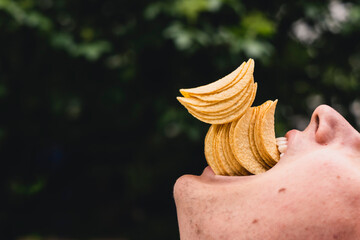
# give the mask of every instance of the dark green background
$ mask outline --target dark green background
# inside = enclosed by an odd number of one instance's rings
[[[258,105],[269,99],[279,99],[276,115],[276,132],[279,137],[292,128],[304,129],[314,108],[323,102],[339,110],[356,128],[360,122],[359,76],[360,72],[360,1],[346,1],[174,0],[145,1],[111,0],[66,1],[62,0],[0,0],[0,157],[1,161],[0,220],[1,239],[14,239],[25,236],[38,240],[48,236],[88,239],[98,237],[112,237],[122,239],[178,239],[176,214],[171,188],[178,177],[186,173],[199,174],[206,165],[203,153],[203,140],[209,126],[192,117],[176,100],[179,88],[194,87],[214,81],[230,72],[249,58],[253,58],[256,64],[254,76],[259,88],[254,105]]]

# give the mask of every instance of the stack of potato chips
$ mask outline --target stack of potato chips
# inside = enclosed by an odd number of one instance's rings
[[[178,97],[179,102],[188,110],[188,112],[201,121],[211,124],[205,139],[205,156],[209,165],[217,175],[246,175],[263,173],[272,167],[278,162],[280,155],[276,143],[274,125],[274,117],[277,100],[273,101],[267,101],[259,106],[251,107],[256,95],[257,85],[254,81],[253,73],[254,71],[254,61],[250,59],[242,64],[230,74],[210,84],[194,88],[179,90],[184,97]]]

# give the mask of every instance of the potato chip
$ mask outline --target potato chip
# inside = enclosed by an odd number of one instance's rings
[[[202,101],[195,98],[189,98],[179,97],[177,98],[181,104],[183,104],[186,108],[190,108],[196,112],[207,113],[215,115],[226,112],[229,112],[230,110],[242,105],[245,101],[247,101],[252,92],[254,85],[253,83],[249,83],[249,85],[241,92],[240,92],[232,98],[221,101],[203,106],[202,106],[191,104],[197,101]]]
[[[211,125],[209,129],[205,138],[204,147],[204,151],[205,157],[207,161],[208,165],[209,165],[216,175],[224,175],[226,174],[224,170],[220,167],[215,156],[214,150],[213,146],[214,140],[215,135],[214,134],[216,129],[216,125]]]
[[[251,151],[255,158],[264,168],[269,169],[269,167],[263,159],[260,154],[255,142],[255,133],[254,129],[255,125],[255,121],[260,112],[261,106],[257,106],[259,107],[254,107],[253,113],[250,120],[248,132],[248,139]]]
[[[180,90],[184,97],[179,97],[177,98],[187,109],[192,115],[202,121],[212,124],[223,124],[227,122],[232,121],[240,117],[244,112],[252,103],[254,99],[254,87],[255,89],[255,96],[257,87],[254,83],[253,76],[254,62],[251,58],[249,61],[227,76],[213,83],[200,87],[189,89],[182,89]]]
[[[267,169],[263,167],[263,165],[259,163],[251,150],[251,148],[248,135],[249,135],[249,130],[251,118],[254,113],[254,108],[249,108],[243,116],[238,120],[234,129],[233,130],[233,134],[232,139],[230,139],[231,143],[231,147],[233,151],[235,157],[241,164],[246,169],[250,172],[254,174],[259,174],[265,172]]]
[[[222,138],[224,149],[225,156],[236,175],[241,175],[243,176],[251,174],[236,160],[236,159],[232,151],[230,144],[230,131],[232,124],[233,123],[227,123],[224,132],[224,137]]]
[[[185,97],[190,97],[191,95],[204,94],[209,94],[221,90],[226,87],[232,84],[235,78],[236,79],[239,75],[243,75],[245,73],[244,68],[246,66],[247,68],[249,64],[246,65],[245,61],[240,66],[231,73],[224,77],[216,81],[206,85],[194,88],[186,89],[180,89],[181,94]]]
[[[257,133],[259,145],[264,153],[265,156],[268,156],[267,159],[272,165],[272,166],[276,164],[280,158],[280,154],[277,147],[276,142],[274,124],[274,115],[276,106],[278,101],[276,99],[273,103],[272,101],[271,104],[266,110],[260,122],[260,126],[258,126],[258,133]]]
[[[249,68],[245,74],[241,79],[236,80],[236,82],[234,85],[227,88],[221,91],[210,94],[208,94],[196,95],[197,98],[204,101],[220,101],[226,99],[228,99],[234,96],[245,88],[253,78],[254,65],[252,60],[250,64]]]
[[[268,166],[272,167],[277,162],[274,162],[271,158],[271,157],[267,152],[264,146],[262,135],[264,134],[262,131],[262,124],[264,117],[264,115],[273,102],[274,101],[268,100],[260,106],[259,114],[257,116],[255,122],[255,127],[254,131],[255,143],[259,153],[262,159],[266,162]]]
[[[253,88],[252,93],[248,100],[244,104],[241,108],[237,109],[236,108],[225,114],[224,115],[214,116],[209,115],[198,112],[196,112],[190,108],[187,108],[188,112],[198,119],[204,122],[211,124],[222,124],[230,122],[235,120],[241,117],[244,113],[251,105],[253,102],[255,98],[257,88],[257,84],[255,83]]]
[[[226,156],[225,149],[224,140],[227,133],[226,132],[227,124],[222,124],[224,125],[217,125],[216,132],[215,130],[214,146],[216,157],[221,164],[224,169],[226,173],[226,175],[237,175],[234,168],[229,161],[228,157]]]
[[[184,106],[197,107],[194,109],[196,109],[201,112],[215,112],[223,110],[228,108],[240,101],[244,101],[244,98],[248,92],[253,86],[254,85],[253,80],[249,82],[249,84],[243,90],[231,98],[220,101],[203,101],[195,97],[188,98],[182,97],[177,97],[180,103],[184,105]]]

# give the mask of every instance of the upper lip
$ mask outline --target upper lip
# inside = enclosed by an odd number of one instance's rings
[[[291,139],[295,136],[294,135],[299,131],[294,129],[289,131],[285,134],[286,139],[287,137],[288,143],[290,140]]]
[[[300,131],[295,129],[288,131],[285,135],[285,136],[287,139],[287,149],[289,149],[289,147],[290,147],[293,140]]]

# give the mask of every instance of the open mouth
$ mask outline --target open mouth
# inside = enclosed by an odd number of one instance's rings
[[[276,142],[278,149],[280,153],[280,157],[282,157],[285,153],[287,149],[288,145],[287,146],[288,142],[288,141],[286,137],[278,137],[277,139],[276,137]]]

